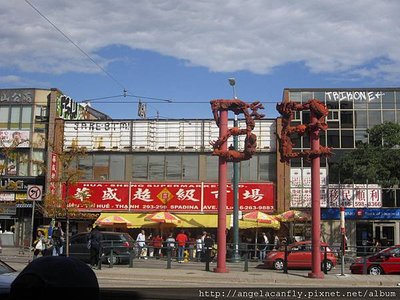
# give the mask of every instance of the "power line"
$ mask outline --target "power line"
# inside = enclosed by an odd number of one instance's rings
[[[116,83],[121,87],[123,88],[124,92],[126,92],[126,90],[124,86],[113,76],[108,72],[99,64],[86,52],[70,38],[60,29],[52,22],[42,13],[33,5],[27,0],[25,0],[25,2],[50,24],[62,35],[71,43],[82,53],[91,61],[103,72]]]

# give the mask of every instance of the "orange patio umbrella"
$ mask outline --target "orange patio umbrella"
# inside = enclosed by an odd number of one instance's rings
[[[282,222],[303,222],[310,221],[311,219],[311,215],[308,213],[303,211],[295,210],[290,210],[277,215],[277,219]]]
[[[176,216],[171,213],[167,212],[156,212],[145,217],[145,220],[160,223],[164,223],[177,224],[181,223],[181,220]]]
[[[280,223],[274,216],[270,215],[267,214],[260,211],[253,211],[243,215],[242,220],[255,222],[257,226],[256,226],[255,247],[255,256],[257,256],[257,252],[258,232],[258,227],[269,227],[274,229],[277,230],[280,228]]]
[[[101,217],[95,221],[95,225],[97,225],[101,227],[106,226],[125,226],[129,227],[134,225],[128,220],[123,217],[116,215],[110,215],[112,216]]]

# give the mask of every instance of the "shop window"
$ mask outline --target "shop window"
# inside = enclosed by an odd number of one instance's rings
[[[316,99],[322,102],[325,102],[325,92],[314,92],[314,99]]]
[[[383,111],[383,122],[395,122],[395,112],[393,111],[389,111],[385,110],[387,111]]]
[[[301,92],[289,92],[289,101],[292,101],[301,102]]]
[[[382,108],[385,109],[394,109],[395,107],[395,99],[394,92],[385,92],[383,96],[382,97]]]
[[[354,137],[353,130],[342,130],[341,133],[341,148],[354,148]]]
[[[15,106],[11,107],[10,127],[10,129],[19,129],[20,125],[20,107],[18,106]]]
[[[8,129],[9,111],[9,107],[0,106],[0,129]]]
[[[311,92],[302,92],[302,102],[305,103],[310,100],[313,99],[313,93]]]
[[[395,195],[395,191],[393,190],[386,189],[382,189],[382,207],[396,207]]]
[[[183,154],[182,159],[182,180],[187,181],[198,181],[199,179],[199,171],[198,173],[199,167],[199,156],[196,154]]]
[[[337,110],[329,110],[327,118],[328,121],[333,120],[338,121],[339,119],[339,111]]]
[[[79,157],[78,170],[82,171],[81,172],[82,180],[93,180],[93,159],[92,155],[86,155],[83,157]]]
[[[400,90],[397,90],[395,94],[396,106],[397,109],[400,109]]]
[[[166,180],[173,181],[177,180],[177,181],[181,180],[182,170],[182,166],[181,155],[169,154],[168,153],[165,157],[166,173]]]
[[[337,130],[329,130],[328,128],[327,133],[327,146],[329,147],[336,148],[340,148],[339,131]]]
[[[46,106],[36,106],[35,109],[35,121],[41,122],[49,120],[48,119],[48,111]]]
[[[132,156],[132,179],[135,180],[147,180],[148,178],[148,155],[136,154]]]
[[[109,178],[109,156],[107,155],[94,155],[93,158],[93,176],[94,180],[108,180]]]
[[[326,105],[329,111],[330,110],[335,109],[339,109],[339,105],[338,101],[328,101],[327,100]]]
[[[341,127],[342,128],[353,128],[353,112],[351,111],[341,111],[340,115]]]
[[[308,111],[303,111],[301,112],[302,114],[302,124],[309,124],[310,122],[310,112]]]
[[[381,112],[377,110],[373,111],[369,111],[368,113],[369,117],[369,127],[373,127],[374,126],[382,123],[381,118]]]
[[[355,113],[355,127],[358,128],[368,128],[367,121],[367,111],[357,110],[353,113]]]
[[[366,130],[356,130],[355,133],[355,143],[357,146],[357,143],[361,142],[363,143],[367,143],[368,141],[368,134]]]
[[[253,157],[252,159],[240,162],[240,181],[245,182],[252,182],[257,181],[258,165],[258,161],[256,157]]]
[[[119,155],[114,154],[110,155],[110,180],[125,180],[125,155]]]
[[[31,174],[32,176],[36,176],[43,175],[44,171],[44,152],[42,151],[33,151],[32,154],[32,162],[31,166],[32,169]]]
[[[147,178],[151,181],[164,180],[164,165],[165,167],[164,159],[164,155],[150,155],[149,158],[148,166],[149,174],[149,178]]]
[[[276,181],[276,168],[275,170],[276,164],[276,154],[274,153],[270,153],[266,154],[262,154],[258,155],[259,173],[259,180],[262,181]]]
[[[340,104],[340,108],[343,109],[352,109],[353,107],[353,102],[351,101],[341,101]]]
[[[369,104],[367,105],[369,109],[381,109],[381,98],[380,98],[375,97],[371,99],[367,102]]]
[[[206,157],[206,181],[210,182],[214,182],[218,180],[218,156],[212,156],[210,155]]]
[[[23,129],[29,129],[31,128],[32,120],[32,107],[30,106],[24,106],[22,107],[21,120],[21,124],[20,128]]]

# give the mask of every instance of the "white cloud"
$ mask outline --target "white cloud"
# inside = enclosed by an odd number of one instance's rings
[[[111,60],[98,56],[99,50],[107,46],[119,44],[138,49],[150,50],[185,60],[188,65],[204,66],[213,71],[230,72],[244,70],[261,74],[271,72],[273,68],[291,62],[303,62],[313,72],[341,73],[362,76],[378,75],[389,80],[395,79],[400,71],[400,22],[398,16],[400,1],[383,0],[323,1],[318,0],[298,1],[228,0],[223,1],[205,0],[190,1],[182,0],[118,0],[82,0],[28,0],[103,67],[107,67]],[[24,1],[3,1],[0,5],[0,65],[30,72],[60,73],[71,72],[98,72],[98,68],[81,53]],[[382,57],[390,60],[369,68],[362,65]]]

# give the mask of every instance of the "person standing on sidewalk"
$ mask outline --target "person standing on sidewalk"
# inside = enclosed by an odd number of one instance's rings
[[[101,242],[101,238],[102,236],[98,228],[98,225],[91,230],[91,231],[89,235],[88,243],[88,247],[90,251],[90,263],[92,267],[93,268],[97,268],[100,257]]]
[[[262,232],[262,239],[263,243],[261,247],[262,247],[260,251],[260,260],[263,261],[265,259],[266,253],[268,249],[269,245],[269,241],[267,236],[265,232]]]
[[[140,233],[138,235],[136,239],[136,241],[138,249],[138,254],[139,258],[142,258],[147,259],[147,258],[144,254],[145,244],[146,240],[145,231],[142,229]]]
[[[38,230],[37,235],[37,237],[34,243],[34,247],[33,260],[37,258],[40,253],[43,257],[44,256],[46,249],[47,240],[44,235],[44,233],[42,230]]]
[[[214,241],[209,233],[207,233],[205,238],[204,241],[205,260],[206,263],[210,263],[212,259],[212,252],[214,244]]]
[[[65,240],[64,237],[64,233],[61,226],[61,222],[56,222],[57,226],[53,228],[52,234],[53,246],[53,251],[52,255],[54,256],[58,256],[63,254],[63,245]]]
[[[176,238],[176,242],[178,243],[178,254],[177,259],[178,263],[182,263],[183,261],[183,257],[186,243],[188,242],[188,238],[183,229],[182,229],[180,233],[178,234]]]

